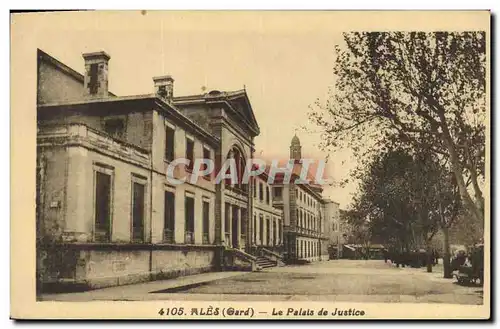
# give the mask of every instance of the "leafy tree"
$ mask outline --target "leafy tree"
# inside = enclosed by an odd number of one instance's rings
[[[449,173],[429,150],[394,149],[375,156],[370,163],[362,178],[358,195],[355,199],[351,213],[357,216],[350,216],[351,223],[361,227],[360,221],[369,226],[372,238],[377,237],[382,240],[384,244],[388,245],[399,251],[426,248],[427,256],[427,270],[432,273],[432,239],[440,228],[445,238],[445,277],[449,277],[449,252],[448,229],[453,223],[460,209],[460,197],[457,189],[448,178]]]
[[[374,237],[386,244],[392,245],[399,250],[406,250],[413,249],[418,242],[415,238],[416,218],[414,209],[408,191],[409,187],[406,176],[412,164],[412,156],[401,150],[395,150],[375,156],[363,176],[359,192],[354,203],[354,209],[363,214],[363,218],[369,218],[370,228]]]
[[[465,245],[468,248],[472,247],[483,242],[484,230],[484,222],[478,222],[474,220],[474,218],[467,213],[462,211],[457,217],[455,222],[450,229],[450,240],[453,243]]]
[[[347,236],[347,243],[351,244],[362,245],[362,252],[366,258],[369,254],[369,250],[372,238],[371,231],[369,225],[364,217],[364,213],[356,210],[347,210],[343,219],[345,222],[344,226],[345,232]]]
[[[330,96],[324,104],[317,100],[310,114],[311,121],[321,128],[323,134],[321,148],[326,149],[350,148],[356,158],[361,160],[354,176],[358,178],[372,156],[394,145],[405,145],[430,150],[452,174],[464,205],[475,220],[482,221],[484,217],[484,200],[482,190],[484,182],[486,95],[486,45],[484,32],[354,32],[344,34],[345,45],[336,47],[336,60],[334,65],[335,85],[331,90]]]

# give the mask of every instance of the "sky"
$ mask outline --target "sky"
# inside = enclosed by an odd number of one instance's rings
[[[262,11],[90,11],[84,12],[35,13],[11,15],[11,70],[16,70],[14,77],[23,77],[12,82],[21,90],[27,82],[36,85],[36,49],[40,48],[79,72],[84,72],[83,53],[104,50],[111,56],[109,67],[109,89],[118,96],[153,93],[152,77],[169,74],[175,79],[174,95],[200,94],[204,90],[238,90],[245,87],[260,128],[260,134],[255,140],[258,157],[288,159],[290,142],[296,131],[302,143],[302,158],[323,159],[328,155],[319,150],[320,134],[308,133],[297,129],[306,124],[313,132],[316,128],[308,124],[308,107],[318,99],[325,102],[330,85],[334,84],[333,67],[335,45],[343,45],[342,33],[348,31],[374,31],[389,30],[408,31],[467,30],[488,29],[489,13],[484,11]],[[336,181],[344,180],[356,163],[349,150],[341,150],[330,154],[326,170],[329,177]],[[324,195],[340,203],[340,208],[347,208],[356,190],[356,182],[346,186],[325,188]],[[36,106],[29,106],[28,96],[20,97],[17,107],[35,111]],[[36,132],[36,121],[25,121],[28,128]]]
[[[307,133],[298,128],[305,125],[316,131],[314,126],[308,124],[308,107],[318,98],[324,101],[327,96],[328,88],[334,81],[332,70],[334,57],[334,46],[342,43],[342,27],[327,17],[312,17],[292,13],[265,13],[249,15],[245,13],[201,13],[145,12],[129,12],[44,14],[38,15],[31,21],[36,46],[82,74],[84,65],[82,53],[104,50],[111,56],[109,64],[109,90],[120,96],[149,93],[153,92],[152,77],[169,74],[175,79],[174,92],[176,96],[202,93],[203,88],[210,90],[237,90],[245,87],[260,128],[260,134],[255,140],[257,157],[288,159],[290,142],[295,132],[300,139],[303,158],[325,159],[326,154],[318,149],[320,135],[316,133]],[[328,176],[337,181],[347,177],[349,170],[354,164],[349,151],[345,150],[330,155],[326,168]],[[326,187],[323,195],[340,203],[340,208],[346,208],[356,187],[352,184],[345,187]]]

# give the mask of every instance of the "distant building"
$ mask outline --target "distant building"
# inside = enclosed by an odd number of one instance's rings
[[[302,260],[312,261],[328,259],[328,248],[329,238],[326,234],[327,230],[330,226],[331,216],[334,216],[326,213],[330,210],[325,207],[327,200],[322,197],[323,188],[312,180],[307,184],[295,184],[296,179],[298,178],[302,170],[301,160],[302,154],[300,142],[299,138],[295,135],[292,139],[290,147],[290,157],[295,163],[291,176],[290,183],[286,183],[283,175],[278,174],[273,185],[274,205],[283,210],[284,222],[284,254],[287,260],[291,262]]]
[[[340,258],[342,255],[342,245],[344,244],[343,237],[343,233],[340,228],[340,214],[339,203],[329,199],[324,199],[323,202],[325,211],[325,235],[328,239],[328,251],[331,258]]]
[[[270,184],[268,184],[268,176],[266,172],[264,172],[256,178],[253,191],[254,192],[253,199],[254,200],[253,227],[254,227],[252,241],[255,246],[262,246],[274,251],[281,253],[283,245],[283,214],[282,210],[274,205],[274,201],[275,197],[272,192],[272,188]]]

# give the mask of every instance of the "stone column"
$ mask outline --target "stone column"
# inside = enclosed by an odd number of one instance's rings
[[[229,159],[233,159],[234,161],[234,151],[232,150],[230,150],[227,158],[229,161]],[[234,188],[233,179],[230,179],[230,184],[231,188]],[[231,172],[231,176],[232,176],[235,174]]]
[[[232,247],[236,247],[234,246],[233,245],[232,233],[233,227],[232,228],[233,222],[233,205],[231,204],[229,204],[229,209],[228,207],[229,213],[229,217],[228,215],[229,221],[229,230],[227,230],[229,233],[229,241],[227,241],[227,245]]]
[[[238,243],[238,247],[240,250],[242,245],[241,236],[242,232],[241,231],[241,220],[242,222],[241,213],[241,207],[237,207],[237,221],[236,221],[238,226],[237,229],[237,234],[238,232],[237,239]]]

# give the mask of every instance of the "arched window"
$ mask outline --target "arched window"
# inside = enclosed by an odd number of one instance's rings
[[[235,146],[233,146],[228,153],[226,159],[234,159],[236,169],[236,173],[231,173],[231,167],[227,168],[226,174],[230,174],[233,178],[233,182],[228,178],[225,179],[226,186],[233,185],[232,183],[240,189],[246,189],[246,183],[244,187],[242,184],[242,179],[244,171],[245,165],[245,161],[244,156],[239,148]]]

